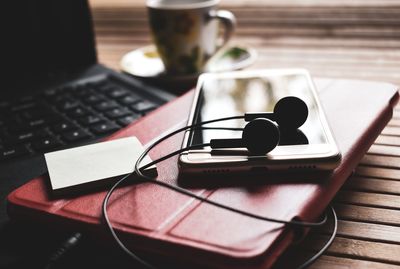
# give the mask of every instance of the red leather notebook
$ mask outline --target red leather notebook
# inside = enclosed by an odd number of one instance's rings
[[[109,214],[114,226],[129,247],[172,258],[180,263],[189,263],[200,267],[223,268],[269,268],[294,239],[294,231],[279,224],[259,221],[211,206],[172,191],[149,183],[121,187],[117,190],[110,201]],[[333,173],[311,180],[305,175],[300,176],[293,175],[291,180],[282,181],[266,176],[262,183],[253,184],[248,176],[243,176],[243,185],[237,186],[201,189],[191,189],[196,193],[222,203],[255,213],[271,217],[290,220],[294,218],[310,221],[316,221],[361,158],[392,116],[393,107],[398,100],[397,88],[391,84],[348,80],[316,80],[321,101],[343,157],[339,166]],[[70,199],[50,200],[45,176],[33,180],[11,193],[8,198],[8,208],[10,217],[50,223],[72,229],[95,233],[103,236],[105,240],[111,240],[105,228],[100,222],[101,206],[105,192],[98,192]],[[193,92],[189,93],[164,106],[137,122],[113,135],[110,139],[134,135],[144,144],[164,133],[184,125],[190,108]],[[158,164],[158,179],[179,185],[177,157]],[[157,147],[151,155],[153,159],[179,148],[182,141],[182,134]]]

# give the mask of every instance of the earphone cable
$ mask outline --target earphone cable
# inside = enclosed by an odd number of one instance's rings
[[[179,128],[174,131],[171,132],[160,138],[145,149],[143,153],[141,154],[135,164],[134,171],[139,177],[148,179],[152,179],[152,178],[145,175],[140,171],[139,167],[140,163],[149,152],[156,146],[167,139],[177,134],[190,129],[191,130],[196,128],[201,127],[204,125],[216,122],[232,120],[237,119],[243,119],[246,117],[243,115],[241,116],[234,116],[215,119],[189,125]],[[140,168],[142,169],[142,170],[152,165],[148,164]],[[154,160],[153,162],[152,166],[153,165],[154,165]]]
[[[335,210],[333,206],[329,205],[330,209],[333,219],[333,230],[328,240],[320,250],[302,264],[295,269],[304,269],[306,268],[315,262],[318,258],[322,256],[332,244],[335,238],[336,238],[338,226],[338,218]]]
[[[134,253],[127,248],[116,233],[108,217],[107,208],[109,200],[115,189],[131,176],[134,173],[129,173],[117,181],[110,189],[107,193],[103,201],[102,208],[102,212],[103,212],[102,216],[104,220],[107,227],[114,239],[123,251],[129,255],[133,260],[139,263],[148,269],[157,269],[147,262],[142,259]],[[184,151],[181,149],[169,154],[161,158],[156,160],[156,163],[160,162],[177,154]],[[203,144],[201,145],[197,145],[190,147],[191,149],[200,148],[198,147],[207,145],[208,144]],[[154,160],[150,165],[154,165]]]
[[[185,195],[220,208],[256,219],[285,224],[296,225],[306,227],[314,227],[323,225],[327,221],[327,217],[326,213],[322,220],[318,222],[309,222],[281,220],[279,219],[269,218],[255,214],[235,208],[215,202],[201,196],[197,195],[192,192],[178,186],[167,183],[162,181],[158,181],[151,177],[144,175],[142,171],[147,168],[158,163],[183,152],[191,149],[209,146],[209,144],[192,145],[185,148],[182,148],[149,163],[139,168],[140,164],[153,148],[170,137],[186,130],[200,127],[206,124],[235,119],[243,119],[245,116],[234,116],[230,117],[222,118],[206,121],[182,127],[162,137],[154,142],[144,150],[142,154],[138,158],[136,162],[134,171],[140,178],[147,179],[147,181],[170,189]]]
[[[107,208],[108,202],[114,190],[133,174],[126,175],[117,182],[114,185],[108,192],[103,202],[103,216],[106,224],[114,239],[126,254],[142,265],[148,269],[155,269],[157,268],[145,261],[139,257],[133,252],[127,248],[116,233],[109,220],[107,212]],[[337,228],[337,219],[336,214],[333,207],[330,207],[332,214],[334,217],[334,230],[331,236],[326,244],[314,255],[304,263],[296,269],[302,269],[306,268],[318,259],[326,250],[332,243],[336,236]],[[246,216],[254,218],[268,221],[269,219],[261,217],[252,214],[247,212],[242,212],[239,210],[236,212],[236,209],[228,207],[227,208],[221,207],[223,208],[237,213],[241,214],[245,213]],[[184,148],[156,160],[148,165],[154,165],[154,162],[161,162],[161,158],[163,160],[189,149]],[[169,188],[176,186],[165,183],[161,181],[150,181],[146,180],[145,182],[152,183],[165,187]],[[321,226],[327,222],[327,213],[324,217],[320,222],[316,223],[309,223],[313,225],[307,227],[317,226]],[[182,194],[193,196],[191,195],[195,195],[195,199],[202,198],[198,200],[204,199],[206,203],[212,201],[202,197],[189,192],[190,193],[184,193]],[[292,221],[288,224],[306,226],[307,223],[303,222]],[[205,146],[209,144],[193,145],[190,149],[194,149]],[[216,206],[220,207],[222,206],[216,202]],[[276,219],[271,219],[271,221],[276,222]],[[171,189],[175,191],[175,188]],[[180,190],[176,190],[181,193]]]
[[[206,121],[186,126],[178,129],[162,137],[147,147],[137,160],[135,164],[134,172],[126,175],[116,182],[107,193],[103,201],[102,210],[104,220],[113,237],[120,247],[133,259],[149,269],[155,269],[155,267],[143,260],[125,246],[116,233],[108,217],[107,210],[108,202],[112,194],[119,185],[123,183],[126,179],[134,173],[146,182],[155,184],[170,189],[198,200],[226,210],[250,217],[256,219],[265,221],[305,227],[314,227],[323,225],[327,220],[327,213],[321,221],[317,222],[308,222],[285,220],[270,218],[255,214],[225,205],[210,200],[185,189],[162,181],[158,181],[148,176],[144,175],[142,171],[149,167],[188,150],[202,148],[210,145],[209,143],[189,146],[175,151],[157,159],[139,168],[140,164],[143,160],[154,147],[174,135],[187,130],[197,128],[210,123],[235,119],[243,119],[245,116],[234,116],[232,117],[228,117]],[[307,261],[303,265],[311,261],[310,264],[320,256],[329,246],[323,248],[319,252]],[[335,235],[334,234],[329,242],[333,241]],[[332,210],[334,212],[333,207]]]

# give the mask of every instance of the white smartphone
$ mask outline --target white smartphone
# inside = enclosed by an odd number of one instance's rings
[[[189,125],[218,118],[243,115],[248,112],[272,112],[276,103],[282,98],[288,96],[294,96],[300,98],[306,103],[309,113],[306,121],[294,134],[282,139],[278,146],[268,153],[261,156],[250,155],[246,148],[231,148],[215,150],[207,146],[192,150],[187,150],[179,155],[180,173],[227,173],[241,171],[298,170],[332,170],[338,165],[341,156],[326,119],[311,78],[307,70],[299,69],[273,69],[271,70],[262,70],[240,71],[224,73],[207,73],[200,76],[198,81],[194,99],[188,122]],[[242,130],[246,124],[244,120],[238,119],[209,124],[202,126],[208,128],[196,128],[185,132],[182,147],[200,144],[209,143],[211,139],[232,138],[240,138]]]

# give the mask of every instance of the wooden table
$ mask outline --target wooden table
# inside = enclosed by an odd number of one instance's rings
[[[313,76],[362,79],[384,81],[400,85],[400,2],[393,0],[358,0],[354,1],[340,0],[326,1],[310,0],[306,1],[296,0],[224,0],[221,6],[234,12],[238,19],[238,28],[233,41],[242,44],[246,44],[258,50],[259,58],[252,68],[268,68],[301,67],[309,69]],[[338,236],[326,254],[311,267],[332,269],[343,268],[400,268],[400,105],[395,110],[393,118],[364,157],[352,176],[343,187],[334,200],[334,205],[338,213],[339,221]],[[123,54],[151,42],[147,22],[147,17],[144,0],[91,0],[95,24],[100,62],[119,70],[119,61]],[[304,258],[319,246],[328,235],[330,228],[325,227],[319,231],[312,233],[296,251]]]

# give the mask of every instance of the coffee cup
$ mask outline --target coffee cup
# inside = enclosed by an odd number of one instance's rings
[[[235,28],[236,20],[234,16],[230,11],[216,9],[220,0],[147,0],[147,5],[150,27],[153,39],[160,57],[164,65],[167,75],[176,76],[192,75],[201,73],[204,69],[209,59],[226,44],[231,37]],[[225,29],[222,32],[220,25]]]

